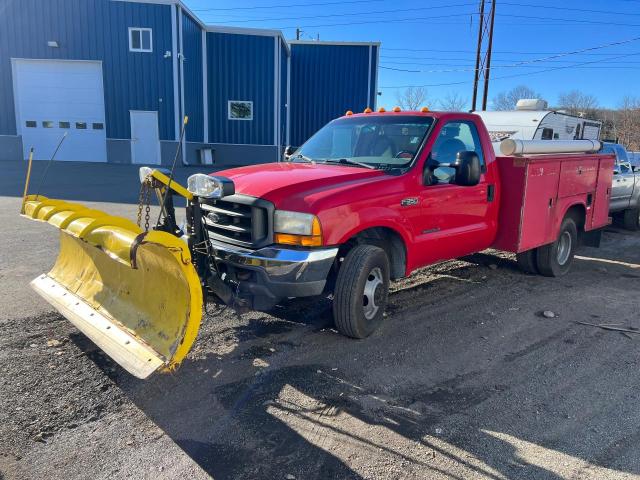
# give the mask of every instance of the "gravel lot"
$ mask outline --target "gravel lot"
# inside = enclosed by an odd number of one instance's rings
[[[0,479],[214,478],[219,479],[438,479],[442,478],[593,479],[640,478],[640,335],[607,331],[575,322],[640,327],[638,291],[640,284],[640,235],[615,228],[606,231],[602,249],[583,248],[571,274],[558,280],[520,274],[511,256],[489,252],[428,268],[395,285],[384,328],[365,341],[348,340],[334,332],[327,300],[295,301],[273,312],[238,316],[210,305],[194,350],[178,372],[138,382],[113,363],[27,287],[30,280],[51,267],[57,250],[56,230],[18,217],[19,198],[0,197],[1,244],[0,297]],[[136,207],[129,204],[94,204],[117,214],[133,217]],[[544,310],[555,312],[555,319],[542,316]]]

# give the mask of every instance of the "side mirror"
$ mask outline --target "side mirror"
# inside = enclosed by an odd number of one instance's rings
[[[290,161],[290,157],[292,156],[295,151],[295,149],[291,146],[290,145],[285,148],[283,156],[283,161],[287,162]]]
[[[472,151],[462,151],[457,153],[456,160],[451,166],[456,169],[455,184],[462,186],[472,186],[477,185],[480,181],[482,167],[477,153]]]

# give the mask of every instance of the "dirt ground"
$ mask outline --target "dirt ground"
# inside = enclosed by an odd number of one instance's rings
[[[17,217],[18,199],[5,197],[0,198],[1,243],[0,298],[0,479],[214,478],[219,479],[609,479],[640,478],[640,334],[623,334],[577,323],[614,324],[639,329],[640,235],[615,228],[606,231],[602,249],[583,248],[572,272],[561,280],[520,274],[512,257],[492,251],[425,269],[394,285],[385,325],[369,339],[354,342],[333,331],[328,301],[293,301],[271,314],[255,313],[240,317],[211,305],[193,352],[175,375],[160,375],[139,382],[112,362],[27,287],[30,280],[51,267],[57,247],[57,233],[53,228]],[[117,214],[133,215],[134,205],[100,205]],[[541,315],[544,310],[555,312],[555,319]]]

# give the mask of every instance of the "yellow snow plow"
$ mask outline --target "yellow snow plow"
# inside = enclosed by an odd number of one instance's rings
[[[201,322],[203,299],[202,285],[193,263],[188,245],[175,234],[157,229],[147,231],[128,219],[114,216],[74,203],[46,198],[40,195],[26,195],[21,211],[23,216],[52,225],[60,230],[60,253],[51,271],[36,278],[31,284],[38,293],[126,370],[138,378],[146,378],[156,371],[170,371],[176,368],[185,357],[196,337]],[[191,193],[158,171],[149,169],[148,186],[155,188],[160,195],[168,190],[190,199]]]

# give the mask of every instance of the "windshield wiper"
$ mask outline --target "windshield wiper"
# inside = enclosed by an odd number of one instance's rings
[[[359,166],[370,169],[375,169],[377,168],[371,165],[346,158],[342,158],[340,159],[326,159],[325,162],[328,163],[349,164]]]
[[[311,163],[315,163],[315,161],[309,157],[308,157],[301,153],[299,153],[293,156],[294,159],[300,159],[306,162]]]

